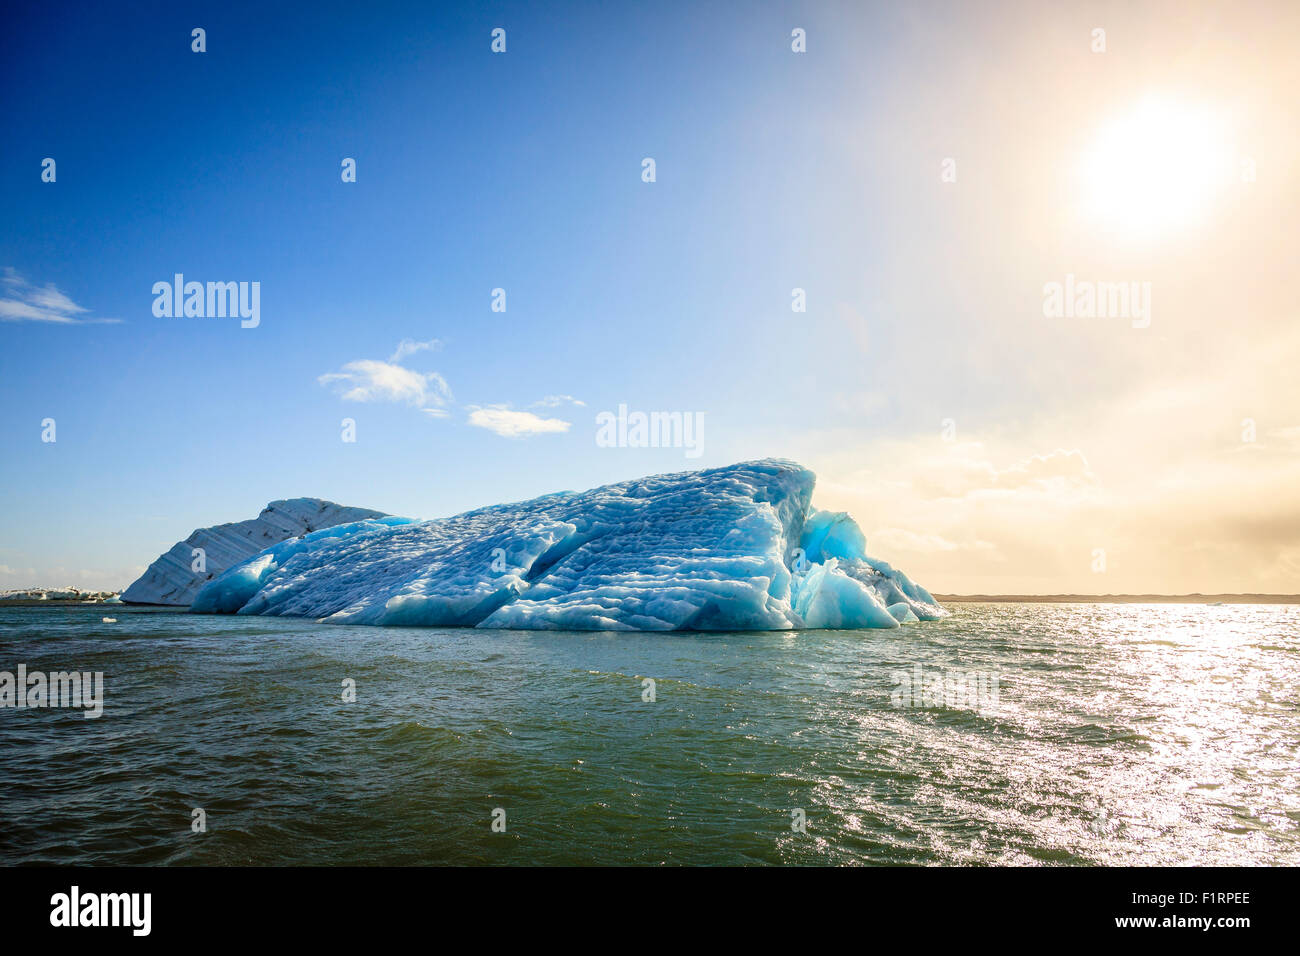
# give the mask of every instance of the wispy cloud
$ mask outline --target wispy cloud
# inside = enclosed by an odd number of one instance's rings
[[[1059,448],[1045,454],[1035,454],[1004,469],[993,469],[989,466],[989,473],[993,483],[1000,487],[1017,487],[1036,482],[1048,482],[1056,480],[1085,482],[1093,480],[1093,476],[1083,452],[1077,449],[1068,450]]]
[[[549,395],[531,404],[529,407],[533,407],[552,408],[567,404],[581,407],[585,407],[585,402],[570,395]]]
[[[92,310],[79,305],[53,285],[35,286],[11,267],[6,267],[0,279],[0,321],[30,321],[69,325],[96,324],[118,324],[122,320],[114,318],[84,318],[79,316]]]
[[[481,406],[468,406],[470,412],[468,422],[472,426],[484,428],[506,438],[521,438],[536,434],[567,432],[571,426],[569,422],[554,418],[542,418],[528,411],[516,410],[504,405]]]
[[[400,364],[401,360],[417,353],[436,350],[442,343],[436,339],[418,341],[408,338],[400,342],[388,360],[360,359],[345,363],[340,370],[320,375],[317,380],[320,385],[332,388],[344,401],[397,403],[416,407],[432,419],[447,419],[456,406],[448,383],[439,372],[419,372]],[[508,404],[463,405],[468,414],[467,423],[506,438],[517,439],[539,434],[568,432],[571,422],[556,418],[547,418],[526,410],[514,409]],[[571,395],[547,395],[529,408],[555,408],[565,404],[583,407],[584,403]]]
[[[392,363],[398,363],[407,356],[428,350],[435,350],[441,347],[441,341],[437,339],[432,339],[425,341],[418,341],[408,338],[401,341],[393,354],[387,360]]]
[[[343,364],[341,371],[320,375],[317,382],[324,386],[332,386],[344,401],[401,403],[417,407],[435,417],[445,417],[445,408],[451,400],[450,387],[438,372],[421,373],[391,362],[367,359],[360,359]]]

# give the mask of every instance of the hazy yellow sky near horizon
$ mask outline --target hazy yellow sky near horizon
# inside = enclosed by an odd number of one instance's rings
[[[840,336],[872,360],[872,321],[886,316],[910,327],[892,335],[916,356],[910,384],[881,390],[867,377],[847,400],[869,415],[902,395],[934,414],[906,435],[874,436],[869,426],[789,435],[786,447],[819,473],[818,505],[854,512],[867,532],[870,552],[891,561],[937,593],[1300,592],[1300,327],[1297,323],[1297,176],[1300,4],[1169,4],[1000,8],[996,19],[965,10],[966,29],[933,31],[918,10],[911,43],[938,64],[933,83],[874,91],[887,110],[884,137],[845,130],[843,145],[907,186],[898,200],[911,228],[891,234],[891,263],[871,314],[842,303]],[[1059,315],[1046,306],[1049,284],[1114,282],[1149,293],[1149,315]],[[944,157],[955,158],[956,181],[940,180]],[[1105,29],[1105,52],[1089,49],[1095,27]]]

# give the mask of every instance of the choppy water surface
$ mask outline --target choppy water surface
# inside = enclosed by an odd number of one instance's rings
[[[802,864],[1300,864],[1300,606],[1000,605],[954,605],[951,619],[889,631],[695,634],[629,634],[338,627],[285,619],[210,617],[116,609],[0,608],[0,669],[104,671],[105,715],[92,721],[73,711],[0,709],[0,863],[361,864],[791,863]],[[980,708],[893,707],[898,674],[997,676],[997,701],[979,698]],[[191,834],[191,810],[206,810],[208,832]],[[506,810],[506,832],[490,830],[494,808]],[[806,812],[807,833],[790,829],[795,808]],[[344,679],[356,681],[357,702],[342,700]],[[643,701],[643,677],[655,680],[655,702]]]

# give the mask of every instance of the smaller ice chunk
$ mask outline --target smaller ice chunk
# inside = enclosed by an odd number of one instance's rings
[[[920,620],[907,603],[903,602],[899,602],[889,606],[887,610],[900,624],[916,622]]]
[[[934,620],[946,616],[946,612],[926,590],[886,562],[871,557],[866,554],[866,539],[858,524],[848,513],[828,511],[810,508],[804,520],[799,542],[806,560],[814,566],[822,562],[838,562],[838,573],[855,581],[868,591],[882,610],[886,611],[896,604],[906,605],[916,620]]]
[[[792,606],[807,628],[857,629],[862,628],[897,628],[898,623],[870,588],[840,571],[836,558],[828,558],[824,563],[812,565],[806,572],[796,575],[793,585]]]

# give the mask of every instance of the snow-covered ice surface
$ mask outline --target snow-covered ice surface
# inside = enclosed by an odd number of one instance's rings
[[[792,461],[769,459],[713,469],[649,477],[577,493],[567,492],[430,521],[388,517],[342,524],[273,545],[205,585],[192,603],[194,612],[308,616],[336,623],[541,629],[700,630],[897,627],[904,608],[923,621],[946,615],[930,594],[889,565],[865,556],[865,537],[850,516],[811,508],[815,474]]]
[[[236,564],[262,551],[270,545],[320,529],[370,518],[382,517],[385,513],[369,509],[345,506],[317,498],[296,498],[273,501],[254,519],[199,529],[158,558],[121,596],[123,602],[180,606],[189,606],[202,586]],[[204,550],[204,571],[193,571],[196,547]]]

